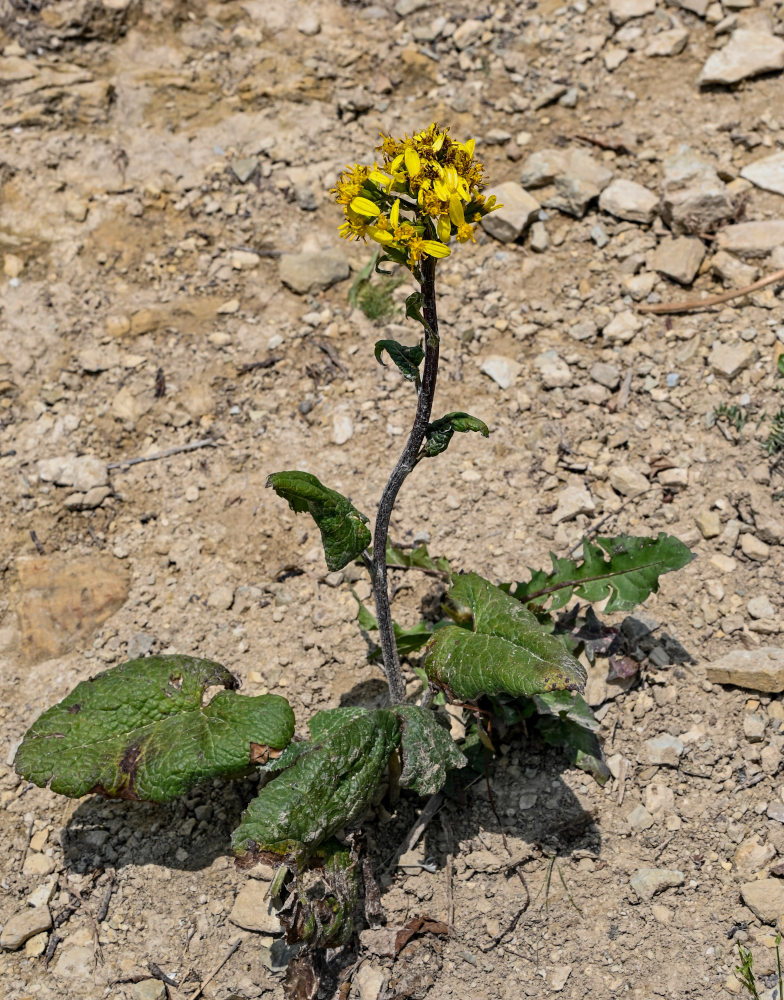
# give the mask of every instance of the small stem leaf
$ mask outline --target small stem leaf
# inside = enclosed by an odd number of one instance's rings
[[[407,260],[407,255],[405,251],[392,246],[386,245],[382,254],[376,261],[374,266],[375,272],[387,276],[393,273],[382,268],[380,265],[389,262],[399,264],[405,264]]]
[[[375,358],[383,366],[382,354],[385,350],[393,362],[398,368],[405,379],[409,381],[416,382],[419,378],[419,366],[424,358],[424,351],[421,345],[409,346],[404,345],[394,340],[381,340],[375,343]]]
[[[406,298],[405,307],[405,311],[406,317],[411,318],[420,323],[424,327],[428,326],[422,314],[422,310],[424,301],[423,293],[419,291],[415,291]]]
[[[307,512],[312,516],[320,531],[327,565],[331,571],[339,570],[361,555],[371,542],[371,534],[366,526],[368,518],[357,510],[345,496],[324,486],[314,475],[300,471],[286,471],[270,474],[266,485],[273,488],[277,494],[288,501],[290,508],[296,512]]]
[[[427,547],[423,544],[415,547],[408,551],[396,547],[387,541],[386,557],[388,568],[416,568],[439,574],[449,574],[451,570],[448,560],[441,556],[434,558],[430,556]]]
[[[286,699],[275,695],[245,698],[228,689],[220,692],[207,704],[202,704],[206,688],[217,685],[233,690],[239,683],[222,665],[180,654],[131,660],[80,683],[63,701],[46,711],[29,729],[16,755],[15,768],[28,780],[74,798],[95,791],[107,797],[158,802],[169,801],[206,778],[243,776],[259,758],[286,747],[294,732],[294,715]]]
[[[597,734],[599,724],[590,707],[580,695],[562,691],[556,691],[533,696],[538,716],[537,722],[540,735],[549,744],[567,748],[576,766],[591,774],[600,785],[604,785],[610,775]]]
[[[661,531],[656,538],[627,536],[597,538],[595,545],[585,538],[583,544],[583,562],[551,555],[553,567],[552,572],[532,571],[530,581],[517,584],[511,592],[515,598],[527,604],[543,605],[551,598],[551,611],[563,607],[574,595],[592,603],[608,599],[604,611],[609,612],[632,610],[658,589],[660,575],[679,569],[691,561],[693,555],[686,545],[676,538]]]
[[[469,628],[449,625],[435,632],[425,657],[424,666],[429,679],[455,699],[468,700],[504,692],[515,695],[531,695],[554,690],[582,690],[586,679],[585,670],[566,650],[560,641],[545,631],[531,612],[513,598],[473,572],[459,577],[447,595],[455,604],[470,610],[471,620]]]
[[[357,274],[348,293],[348,298],[349,304],[353,307],[357,307],[359,292],[363,285],[368,282],[378,260],[380,250],[375,250],[370,260]]]
[[[432,457],[446,450],[455,432],[466,432],[473,431],[481,433],[485,437],[489,436],[489,428],[484,422],[462,411],[455,411],[447,414],[443,417],[428,424],[426,431],[426,441],[423,448],[424,454],[428,457]]]
[[[425,622],[421,621],[409,629],[405,629],[393,621],[393,629],[396,646],[400,657],[405,657],[422,648],[431,637],[432,631]],[[369,632],[378,630],[377,618],[365,607],[354,592],[358,605],[358,614],[357,619],[361,630]],[[375,651],[370,654],[369,658],[371,662],[378,659],[380,650],[377,646]]]
[[[393,709],[400,721],[402,734],[400,751],[402,760],[401,787],[412,789],[421,795],[434,795],[444,786],[449,770],[465,767],[467,761],[456,745],[448,729],[440,724],[434,712],[413,705],[400,705]]]
[[[327,838],[362,815],[369,805],[385,773],[389,757],[401,741],[398,720],[391,711],[379,710],[350,718],[342,725],[334,728],[308,752],[301,755],[292,767],[269,782],[249,805],[232,837],[234,851],[246,864],[265,851],[280,855],[288,853],[306,854]]]

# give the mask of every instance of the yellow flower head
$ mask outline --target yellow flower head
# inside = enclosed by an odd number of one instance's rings
[[[343,207],[345,218],[340,230],[342,237],[366,240],[368,236],[383,246],[387,258],[415,269],[424,256],[440,258],[450,254],[449,242],[453,237],[459,242],[475,241],[473,224],[498,206],[483,197],[483,165],[474,158],[475,139],[460,144],[449,136],[449,130],[434,123],[421,131],[399,139],[385,134],[378,148],[383,163],[370,166],[356,164],[345,168],[332,192],[337,203]]]

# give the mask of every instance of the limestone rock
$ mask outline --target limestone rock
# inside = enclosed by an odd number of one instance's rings
[[[763,189],[784,196],[784,152],[778,152],[748,165],[741,170],[741,177],[749,181],[756,186]]]
[[[650,485],[649,481],[643,474],[626,464],[611,466],[609,477],[610,486],[623,496],[632,496],[646,491]]]
[[[543,352],[534,358],[533,364],[539,371],[543,386],[548,389],[568,386],[572,383],[573,379],[571,370],[565,361],[560,357],[556,351],[551,349]]]
[[[682,236],[677,238],[665,238],[659,245],[649,261],[649,265],[658,272],[684,285],[691,284],[698,272],[705,254],[705,248],[701,240],[692,237]]]
[[[723,283],[732,287],[741,288],[757,280],[759,276],[759,268],[750,264],[746,264],[724,250],[720,250],[713,257],[711,261],[711,271],[718,276]]]
[[[483,360],[479,371],[488,376],[502,388],[506,389],[513,385],[520,370],[520,365],[512,359],[497,355],[490,355]]]
[[[455,30],[452,36],[452,39],[456,47],[461,51],[476,43],[481,37],[485,29],[484,25],[481,21],[470,18],[461,23]]]
[[[229,915],[229,920],[236,925],[247,930],[273,935],[282,934],[283,928],[268,895],[270,883],[266,881],[250,877],[240,890],[235,900],[234,905]]]
[[[657,894],[669,888],[680,886],[684,884],[685,878],[682,872],[675,870],[649,868],[639,870],[631,880],[631,887],[642,901],[649,902]]]
[[[642,17],[655,12],[656,8],[656,0],[610,0],[609,7],[610,17],[613,23],[617,25],[621,25],[632,19]]]
[[[485,193],[488,197],[494,195],[502,207],[481,219],[483,229],[500,242],[511,243],[520,237],[527,228],[536,218],[540,210],[540,205],[518,182],[508,181],[489,189]]]
[[[645,54],[650,57],[667,57],[679,54],[685,49],[689,36],[689,32],[685,27],[680,26],[656,34],[646,48]]]
[[[96,626],[105,621],[126,602],[129,590],[129,571],[122,561],[108,555],[77,558],[39,556],[18,558],[15,563],[21,589],[18,610],[23,649],[29,662],[35,662],[60,655],[78,642],[83,643]]]
[[[704,66],[699,79],[700,84],[734,84],[741,80],[768,72],[784,70],[784,40],[766,32],[754,30],[739,29],[733,33],[724,48],[710,56]]]
[[[659,201],[658,196],[649,189],[635,182],[623,179],[614,179],[602,192],[599,199],[599,208],[618,218],[639,223],[650,223],[655,218]]]
[[[590,375],[592,379],[609,390],[614,391],[620,383],[621,377],[621,372],[615,365],[604,362],[597,362],[590,368]]]
[[[664,160],[663,169],[661,211],[662,219],[676,235],[708,231],[733,218],[735,210],[735,198],[719,177],[713,164],[687,146],[682,144],[675,153]]]
[[[294,254],[283,254],[280,259],[280,280],[293,291],[301,295],[326,289],[339,282],[348,278],[350,273],[349,263],[341,253],[329,251],[313,251]]]
[[[784,247],[784,219],[772,219],[768,220],[739,223],[723,228],[717,235],[716,247],[748,258],[764,257],[780,247]]]
[[[645,745],[649,762],[653,764],[677,767],[678,761],[684,750],[683,740],[666,733],[659,736],[646,740]]]
[[[738,871],[749,875],[761,869],[775,857],[776,853],[775,848],[768,842],[761,843],[758,837],[753,836],[746,839],[739,844],[735,852],[734,861]]]
[[[592,514],[596,509],[596,505],[589,491],[583,487],[577,486],[568,486],[561,491],[558,500],[558,505],[551,518],[551,523],[555,525],[572,520],[580,514]]]
[[[734,685],[739,687],[766,693],[776,693],[784,691],[784,648],[774,647],[761,647],[753,650],[736,649],[708,665],[706,672],[707,679],[713,683]]]
[[[604,339],[612,343],[618,343],[625,344],[632,340],[637,332],[642,328],[642,322],[632,310],[625,310],[617,314],[604,328],[603,333]]]
[[[732,379],[758,359],[759,353],[754,344],[747,342],[725,344],[721,343],[714,343],[711,350],[708,360],[711,371],[727,379]]]
[[[27,907],[10,917],[6,922],[0,935],[0,948],[7,950],[18,950],[27,940],[35,935],[48,930],[52,927],[52,918],[47,905],[38,907]]]
[[[710,539],[718,536],[721,532],[721,524],[720,517],[717,511],[711,510],[708,510],[699,512],[695,517],[695,521],[704,539]]]
[[[533,188],[554,184],[555,192],[546,202],[547,207],[552,207],[571,215],[582,217],[591,201],[597,198],[612,179],[613,171],[581,149],[576,148],[567,150],[545,149],[533,153],[524,163],[521,178],[522,187]]]
[[[96,487],[101,487],[108,484],[108,471],[106,463],[92,455],[75,456],[71,455],[39,461],[38,466],[38,473],[41,480],[54,483],[59,486],[69,486],[79,492],[86,492]]]
[[[780,879],[768,878],[745,883],[741,887],[741,893],[744,903],[762,923],[772,924],[776,922],[780,916],[784,915],[784,884]]]

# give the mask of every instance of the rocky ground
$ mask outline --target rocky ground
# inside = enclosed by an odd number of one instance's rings
[[[393,961],[379,937],[364,937],[351,997],[407,997],[724,998],[736,993],[737,941],[746,944],[770,987],[776,928],[784,929],[784,850],[782,584],[784,487],[775,431],[784,380],[775,367],[784,347],[781,284],[694,313],[659,315],[644,307],[733,290],[784,268],[784,6],[772,0],[591,0],[469,3],[122,0],[0,0],[0,511],[3,588],[0,598],[1,760],[0,992],[9,999],[164,997],[150,962],[177,983],[169,996],[280,997],[285,949],[263,905],[264,879],[235,870],[226,847],[251,786],[202,789],[170,808],[62,799],[18,779],[10,765],[20,737],[39,712],[85,677],[134,655],[173,650],[219,659],[242,678],[244,691],[286,694],[302,727],[317,708],[382,697],[381,673],[368,663],[345,573],[327,575],[314,529],[263,487],[271,470],[306,468],[371,512],[412,415],[412,387],[372,358],[375,339],[417,336],[402,320],[403,283],[378,321],[349,306],[347,291],[370,250],[341,242],[328,190],[344,163],[369,159],[381,129],[401,135],[437,120],[476,144],[505,205],[477,240],[438,265],[444,354],[437,411],[468,408],[492,427],[489,442],[468,434],[406,484],[392,526],[396,542],[428,537],[431,550],[497,581],[519,579],[591,531],[678,535],[696,555],[629,624],[646,659],[641,684],[622,693],[596,674],[589,688],[614,776],[603,790],[542,745],[514,742],[497,766],[493,791],[515,872],[482,783],[445,805],[404,865],[381,879],[389,926],[423,914],[455,925],[450,937],[418,936]],[[382,876],[423,804],[407,798],[394,818],[367,827]],[[400,579],[395,616],[413,623],[427,584]]]

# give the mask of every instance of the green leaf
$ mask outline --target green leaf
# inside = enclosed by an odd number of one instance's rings
[[[596,733],[599,725],[590,707],[579,694],[572,695],[562,690],[534,696],[533,700],[539,714],[538,729],[543,739],[552,745],[563,746],[568,750],[576,766],[591,774],[600,785],[604,785],[611,775],[605,761],[601,745]]]
[[[393,273],[382,268],[380,264],[389,262],[399,264],[405,264],[407,260],[407,253],[401,249],[387,245],[384,249],[382,254],[375,264],[375,272],[387,276]]]
[[[421,621],[407,630],[393,621],[393,631],[398,652],[401,657],[407,656],[423,647],[431,637],[432,631],[426,622]],[[358,621],[360,628],[366,631],[376,631],[378,627],[377,620],[359,599],[356,593],[352,591],[354,597],[358,604]],[[369,657],[372,661],[378,658],[379,649]]]
[[[406,317],[414,319],[424,326],[427,326],[421,311],[423,306],[424,298],[422,292],[416,291],[410,294],[406,299],[405,306],[405,311]]]
[[[387,566],[391,568],[397,567],[404,568],[409,568],[413,567],[440,574],[450,574],[450,565],[447,559],[441,556],[434,558],[430,556],[426,544],[419,545],[408,551],[395,547],[387,539],[386,556]]]
[[[373,254],[369,262],[359,271],[348,292],[348,298],[349,304],[353,307],[357,306],[359,292],[364,284],[368,281],[375,268],[380,252],[377,248]]]
[[[327,565],[331,571],[339,570],[356,558],[370,545],[371,535],[366,525],[368,518],[357,510],[343,495],[324,486],[314,475],[300,471],[286,471],[270,474],[266,485],[273,488],[277,494],[288,501],[290,508],[296,512],[307,512],[312,516],[320,531]]]
[[[231,690],[221,691],[205,705],[205,692],[210,685],[233,689],[239,684],[230,672],[217,663],[178,654],[131,660],[80,683],[63,701],[46,711],[27,732],[16,756],[15,767],[28,780],[74,798],[96,791],[108,797],[159,802],[169,801],[203,780],[216,777],[236,778],[248,772],[266,749],[281,750],[293,736],[294,715],[286,699],[275,695],[244,697]]]
[[[784,376],[784,353],[780,353],[777,362],[777,368],[778,374]]]
[[[396,341],[387,339],[376,342],[375,347],[375,358],[383,366],[382,354],[385,350],[393,362],[398,368],[405,379],[414,382],[419,378],[419,366],[424,358],[424,350],[420,345],[410,346],[403,345]]]
[[[483,437],[488,437],[489,429],[484,422],[462,411],[453,411],[435,421],[428,424],[425,434],[426,441],[423,447],[424,454],[428,457],[432,457],[446,450],[455,432],[467,432],[472,431],[481,433]]]
[[[476,574],[470,573],[457,578],[448,595],[451,600],[467,609],[471,626],[449,625],[434,633],[423,664],[429,679],[456,699],[475,699],[485,694],[531,695],[557,689],[582,689],[586,679],[585,670],[566,650],[559,640],[546,633],[530,611],[503,591]]]
[[[693,557],[691,550],[675,537],[660,532],[657,538],[626,536],[596,538],[595,545],[585,538],[583,542],[583,562],[551,555],[553,567],[552,572],[532,571],[530,581],[517,584],[510,592],[520,601],[541,606],[551,599],[551,611],[563,607],[574,595],[592,603],[608,599],[605,612],[632,610],[658,589],[660,575],[684,567]]]
[[[269,782],[249,805],[232,837],[234,852],[249,863],[265,852],[281,855],[288,853],[306,854],[322,841],[363,814],[369,805],[385,773],[389,757],[401,740],[397,717],[389,711],[379,710],[350,718],[341,726],[331,728],[331,720],[327,720],[328,735],[299,757],[293,766]]]
[[[402,736],[400,750],[402,765],[400,783],[403,788],[411,788],[421,795],[434,795],[443,787],[449,770],[464,767],[467,761],[454,742],[448,728],[440,724],[434,712],[412,705],[399,705],[392,709],[401,721]]]

